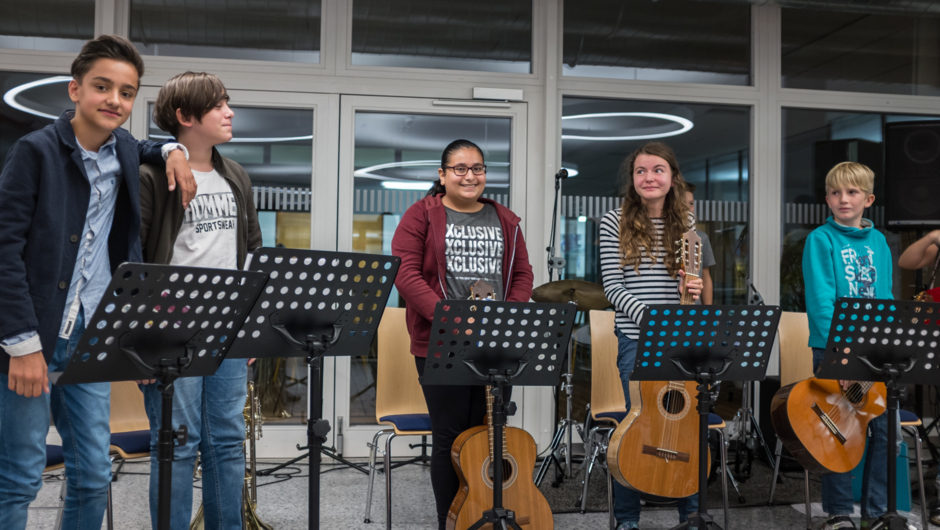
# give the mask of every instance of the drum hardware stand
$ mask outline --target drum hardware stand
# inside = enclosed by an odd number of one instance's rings
[[[572,430],[576,429],[583,442],[584,438],[584,433],[581,425],[572,419],[573,397],[573,371],[570,366],[571,360],[571,343],[569,340],[568,359],[569,368],[566,373],[561,374],[562,381],[559,390],[566,392],[566,416],[559,421],[549,448],[549,453],[542,462],[536,475],[535,482],[536,487],[540,487],[550,465],[554,463],[556,472],[551,486],[557,488],[564,479],[573,477],[572,456],[574,447]],[[559,455],[564,452],[564,464],[562,465]]]
[[[558,220],[558,206],[561,193],[561,181],[568,177],[568,171],[562,167],[554,176],[554,198],[553,205],[552,222],[549,246],[545,248],[548,253],[548,258],[547,262],[549,277],[549,282],[554,281],[554,274],[556,269],[559,270],[564,269],[566,265],[566,261],[563,257],[555,255],[555,239]]]

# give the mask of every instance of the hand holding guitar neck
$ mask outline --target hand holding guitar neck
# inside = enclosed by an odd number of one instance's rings
[[[699,297],[704,286],[701,278],[702,262],[702,241],[694,229],[690,229],[677,244],[680,248],[680,254],[676,259],[682,264],[682,268],[679,272],[680,280],[679,289],[682,297],[681,304],[692,305]]]

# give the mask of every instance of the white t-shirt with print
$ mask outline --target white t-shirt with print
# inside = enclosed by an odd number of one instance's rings
[[[173,255],[169,264],[176,265],[231,269],[235,269],[237,262],[237,225],[238,215],[236,201],[230,185],[216,170],[209,172],[201,172],[193,170],[197,186],[197,194],[185,211],[182,225],[174,245]]]

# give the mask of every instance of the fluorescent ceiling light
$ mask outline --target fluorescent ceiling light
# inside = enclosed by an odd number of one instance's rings
[[[575,140],[604,141],[620,141],[639,140],[661,138],[680,135],[692,129],[694,125],[691,121],[685,118],[671,114],[644,112],[612,112],[608,113],[600,113],[563,116],[562,120],[596,119],[601,118],[630,117],[641,117],[665,120],[678,124],[682,127],[678,130],[657,133],[617,136],[594,136],[572,135],[562,134],[562,139]]]
[[[395,190],[414,190],[425,191],[429,190],[434,183],[433,181],[421,182],[412,182],[390,181],[381,181],[381,186],[386,189]]]
[[[13,108],[32,115],[54,120],[58,118],[58,116],[42,112],[31,108],[21,104],[16,101],[16,96],[29,89],[50,84],[68,82],[73,78],[69,76],[55,76],[34,81],[17,86],[11,89],[5,93],[3,99],[6,104]]]

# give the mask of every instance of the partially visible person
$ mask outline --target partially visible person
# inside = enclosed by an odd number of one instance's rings
[[[484,284],[492,288],[492,298],[498,301],[529,302],[533,287],[533,275],[520,225],[521,219],[510,210],[496,202],[482,197],[486,184],[486,168],[482,150],[469,140],[455,140],[444,149],[436,182],[426,197],[409,207],[403,216],[392,240],[392,254],[402,258],[395,284],[406,303],[406,321],[418,375],[423,375],[435,305],[442,299],[467,299],[480,293],[473,287]],[[446,386],[424,385],[423,390],[430,416],[432,435],[431,480],[440,530],[445,530],[448,511],[459,489],[459,479],[451,461],[451,448],[456,438],[467,429],[483,424],[487,412],[484,386]],[[508,388],[504,400],[509,403],[512,390]]]
[[[713,283],[709,268],[715,265],[716,263],[710,241],[706,233],[700,230],[696,229],[696,233],[702,241],[702,262],[701,277],[703,281],[703,287],[700,299],[695,303],[710,305],[713,303]],[[686,181],[685,201],[690,212],[695,216],[695,204],[694,193],[697,189],[696,185]]]
[[[899,258],[898,264],[902,269],[919,270],[931,265],[933,266],[931,278],[926,287],[928,291],[936,289],[936,279],[940,263],[940,230],[933,230],[908,247]],[[936,489],[938,493],[938,498],[931,502],[930,519],[933,524],[940,526],[940,473],[937,473],[936,483]],[[940,301],[935,298],[927,301]]]
[[[141,260],[138,168],[142,160],[157,165],[163,173],[164,156],[169,156],[166,185],[183,190],[187,204],[196,187],[179,144],[140,143],[121,127],[129,118],[144,70],[143,60],[132,43],[117,35],[103,35],[86,43],[72,64],[68,93],[76,108],[64,112],[54,123],[17,141],[10,150],[0,176],[0,347],[0,520],[4,529],[21,530],[27,528],[28,509],[41,487],[51,417],[62,440],[67,489],[62,518],[63,528],[87,530],[101,528],[111,476],[109,453],[110,383],[49,386],[48,373],[64,370],[119,263]]]
[[[665,242],[678,241],[694,224],[694,218],[688,209],[685,199],[685,183],[673,150],[663,143],[650,141],[624,160],[620,170],[624,182],[622,206],[603,215],[600,228],[600,261],[602,281],[606,295],[615,308],[615,333],[618,338],[617,361],[628,413],[631,407],[629,385],[635,362],[640,326],[651,304],[680,303],[680,294],[686,289],[697,299],[701,293],[703,282],[701,278],[687,281],[677,261],[677,248]],[[615,481],[613,485],[615,516],[618,530],[631,530],[639,528],[641,505],[640,493]],[[679,521],[684,523],[697,508],[697,495],[678,500]]]
[[[863,218],[864,210],[873,204],[874,174],[867,166],[853,162],[843,162],[833,167],[827,175],[825,183],[827,204],[832,213],[823,225],[812,231],[806,239],[802,263],[810,334],[808,344],[812,349],[814,372],[818,369],[823,360],[837,298],[845,297],[892,299],[892,257],[884,235],[873,228],[873,222]],[[869,423],[869,437],[863,473],[861,504],[861,528],[878,528],[877,518],[887,512],[887,460],[888,456],[887,415],[883,414]],[[822,474],[822,508],[829,516],[822,530],[843,530],[856,528],[850,517],[854,512],[851,472]],[[851,381],[842,381],[843,388],[850,386]]]
[[[231,140],[234,113],[228,104],[229,97],[221,80],[213,74],[187,72],[173,77],[161,88],[154,106],[154,121],[162,129],[169,132],[190,152],[190,163],[198,185],[198,192],[189,209],[184,210],[179,192],[167,192],[164,172],[149,164],[141,166],[141,237],[144,260],[149,263],[228,269],[242,269],[248,253],[261,246],[262,238],[248,173],[239,164],[221,155],[215,147]],[[176,379],[173,401],[173,425],[186,425],[189,434],[188,442],[175,448],[173,465],[170,528],[185,530],[189,527],[193,503],[193,470],[198,451],[202,462],[202,497],[206,529],[242,529],[242,487],[245,471],[244,439],[245,425],[243,411],[247,389],[247,364],[245,359],[226,359],[212,376]],[[158,446],[161,421],[161,393],[159,384],[141,385],[151,428],[151,469],[157,469]],[[159,483],[157,473],[150,473],[150,508],[153,527],[157,527]]]

